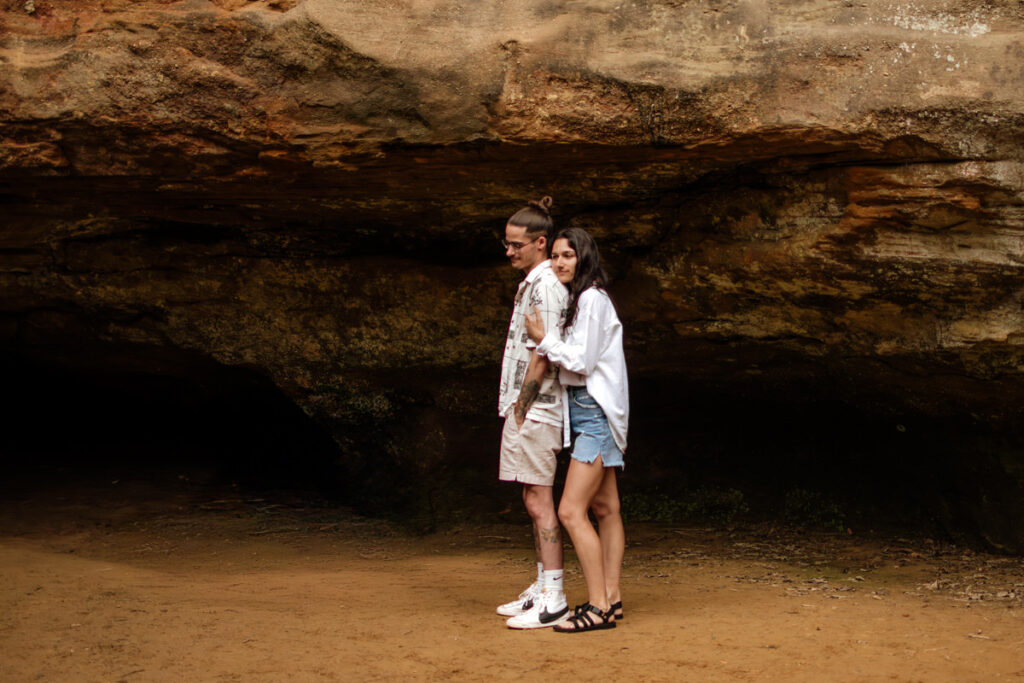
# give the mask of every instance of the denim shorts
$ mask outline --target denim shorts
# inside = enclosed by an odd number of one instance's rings
[[[567,389],[569,398],[570,428],[574,440],[571,458],[584,463],[593,463],[600,454],[604,467],[624,467],[623,454],[616,445],[604,412],[600,406],[589,394],[585,386],[577,387],[570,385]]]

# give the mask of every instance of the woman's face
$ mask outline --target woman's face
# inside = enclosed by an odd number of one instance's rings
[[[559,238],[554,242],[551,255],[552,267],[557,278],[560,282],[566,285],[570,284],[575,274],[577,263],[577,255],[574,249],[570,246],[569,241],[565,238]]]

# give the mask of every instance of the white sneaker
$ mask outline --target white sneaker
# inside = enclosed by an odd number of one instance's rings
[[[511,617],[517,616],[532,608],[536,599],[540,596],[542,590],[539,583],[535,581],[525,590],[519,595],[517,599],[499,606],[496,611],[500,616]]]
[[[569,611],[563,591],[542,591],[539,596],[535,599],[532,607],[518,616],[514,616],[507,620],[507,627],[514,629],[532,629],[549,627],[562,622],[568,617]]]

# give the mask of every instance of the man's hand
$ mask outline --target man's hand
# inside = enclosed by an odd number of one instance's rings
[[[525,325],[527,333],[531,340],[535,343],[540,343],[543,339],[545,335],[545,329],[539,306],[534,306],[534,314],[525,313]]]

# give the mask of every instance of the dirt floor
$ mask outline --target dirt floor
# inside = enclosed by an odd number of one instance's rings
[[[259,498],[230,489],[198,485],[189,474],[88,481],[78,478],[48,485],[7,477],[0,505],[0,681],[90,681],[579,680],[724,681],[957,681],[1024,680],[1024,573],[1021,559],[984,555],[922,539],[910,540],[849,534],[816,535],[766,527],[730,530],[629,525],[624,586],[625,618],[615,630],[579,635],[508,631],[493,609],[528,585],[534,568],[529,531],[520,522],[466,525],[425,537],[408,535],[384,522],[282,496]],[[583,595],[582,578],[569,551],[567,586],[571,603]]]

